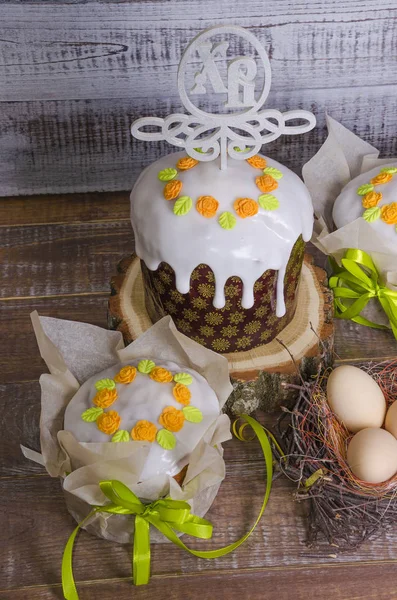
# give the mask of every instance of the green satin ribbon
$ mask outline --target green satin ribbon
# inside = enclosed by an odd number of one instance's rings
[[[135,585],[143,585],[149,582],[150,574],[150,542],[149,525],[151,524],[173,543],[191,554],[200,558],[211,559],[221,557],[233,551],[246,541],[255,529],[266,508],[271,490],[273,469],[271,446],[263,427],[254,419],[247,415],[241,415],[241,419],[251,426],[260,443],[265,461],[266,469],[266,488],[263,502],[257,518],[253,526],[248,533],[234,543],[220,549],[207,551],[197,551],[189,548],[176,536],[175,531],[185,533],[203,539],[209,539],[212,535],[212,524],[208,521],[191,514],[188,502],[174,500],[167,498],[146,505],[142,503],[132,491],[122,483],[115,480],[103,481],[99,484],[102,491],[111,503],[103,506],[95,506],[86,518],[80,522],[69,538],[64,550],[62,564],[62,583],[64,598],[68,600],[79,600],[72,569],[72,556],[75,539],[79,531],[94,514],[101,512],[105,512],[113,514],[135,515],[135,526],[132,561],[133,581]]]
[[[334,274],[329,280],[329,285],[334,294],[335,317],[341,319],[347,319],[366,326],[378,329],[388,329],[387,327],[373,322],[367,319],[360,314],[372,298],[377,298],[389,320],[394,335],[397,340],[397,291],[391,290],[382,283],[380,276],[372,259],[366,252],[356,249],[348,249],[341,261],[342,268],[332,259]]]

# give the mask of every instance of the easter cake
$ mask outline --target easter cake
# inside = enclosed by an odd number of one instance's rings
[[[148,447],[148,452],[139,481],[145,481],[153,477],[164,474],[172,476],[183,474],[191,453],[210,426],[219,417],[219,403],[216,395],[204,377],[192,369],[179,367],[175,362],[143,359],[117,364],[90,378],[83,384],[67,406],[64,418],[64,429],[71,432],[80,443],[91,444],[110,442],[141,443]]]
[[[202,163],[180,151],[168,155],[150,165],[139,177],[131,193],[131,219],[136,241],[136,252],[141,261],[147,311],[153,323],[166,315],[171,315],[178,329],[204,346],[219,352],[245,351],[271,341],[288,325],[294,315],[304,252],[304,243],[311,238],[313,223],[313,208],[308,190],[297,175],[273,159],[258,154],[246,159],[237,160],[229,156],[227,169],[221,170],[220,158]]]
[[[380,237],[390,253],[397,254],[397,203],[396,199],[397,193],[397,163],[395,162],[377,167],[356,177],[345,186],[336,200],[333,209],[333,219],[338,229],[361,217],[365,219],[371,226],[376,234]]]

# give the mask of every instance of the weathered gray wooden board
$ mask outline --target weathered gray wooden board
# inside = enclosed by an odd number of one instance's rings
[[[386,84],[396,80],[397,64],[386,52],[396,46],[397,34],[392,10],[396,8],[396,1],[377,3],[369,0],[358,2],[342,0],[296,3],[291,0],[272,1],[266,0],[198,0],[157,0],[157,2],[141,2],[70,5],[49,3],[37,6],[13,4],[3,6],[0,28],[1,44],[0,81],[7,83],[0,91],[0,99],[9,101],[55,99],[132,98],[167,97],[176,90],[173,86],[181,51],[200,30],[219,23],[237,23],[250,29],[264,45],[272,61],[274,90],[345,87]]]
[[[129,189],[141,168],[165,152],[166,145],[132,142],[129,132],[130,123],[139,116],[153,114],[162,116],[181,109],[176,92],[176,72],[182,49],[197,32],[211,25],[234,22],[250,29],[261,41],[269,54],[273,71],[273,86],[267,105],[284,110],[299,107],[313,110],[318,116],[319,128],[303,138],[280,139],[265,150],[297,171],[325,139],[324,110],[381,149],[385,155],[395,153],[397,79],[396,42],[397,1],[393,0],[376,3],[371,0],[328,0],[297,2],[290,0],[218,0],[155,0],[138,2],[30,3],[1,2],[0,33],[0,195]]]
[[[167,144],[142,142],[130,139],[129,124],[141,114],[164,115],[178,108],[175,101],[155,99],[145,100],[95,100],[27,102],[4,103],[0,120],[0,179],[1,195],[83,191],[89,190],[104,191],[130,188],[143,167],[171,149]],[[266,153],[299,172],[303,163],[315,153],[325,139],[324,110],[382,150],[384,155],[396,155],[397,108],[397,86],[379,86],[374,88],[329,89],[324,98],[324,90],[302,90],[294,93],[280,92],[271,95],[272,103],[285,110],[291,106],[311,108],[318,114],[318,127],[307,135],[280,138],[266,148]]]

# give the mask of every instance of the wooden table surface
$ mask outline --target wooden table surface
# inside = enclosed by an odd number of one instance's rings
[[[120,258],[134,249],[126,193],[100,194],[1,199],[0,204],[1,248],[1,335],[0,532],[0,600],[42,600],[62,598],[60,568],[63,548],[75,524],[66,510],[59,481],[48,476],[41,467],[24,459],[18,444],[39,450],[40,392],[38,378],[45,369],[34,340],[29,315],[33,309],[44,315],[87,322],[106,327],[106,309],[110,279]],[[280,477],[275,483],[265,515],[250,540],[229,556],[209,561],[196,558],[171,545],[152,545],[152,577],[149,586],[132,588],[130,576],[130,548],[95,538],[84,532],[79,537],[75,553],[75,573],[81,600],[144,599],[158,598],[183,600],[246,599],[309,600],[318,598],[360,600],[397,598],[397,528],[349,554],[339,555],[336,547],[318,551],[305,546],[305,506],[293,502],[293,485]],[[257,442],[243,443],[233,440],[225,444],[227,475],[208,517],[215,524],[213,540],[209,542],[191,541],[191,547],[205,549],[215,548],[231,543],[247,531],[258,513],[264,493],[264,465]],[[341,361],[393,357],[397,355],[397,345],[392,335],[339,321],[336,325],[336,351]],[[316,263],[324,266],[324,257],[317,256]]]

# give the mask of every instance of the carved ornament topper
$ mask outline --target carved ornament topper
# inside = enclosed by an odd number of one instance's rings
[[[140,118],[132,124],[131,134],[138,139],[149,141],[165,140],[171,144],[185,150],[189,156],[201,161],[209,161],[221,156],[221,169],[227,168],[227,156],[236,159],[246,159],[259,152],[262,145],[270,142],[282,135],[295,135],[310,131],[316,124],[315,116],[306,110],[293,110],[283,113],[274,109],[260,110],[269,93],[271,84],[271,69],[268,57],[263,47],[252,33],[239,26],[221,26],[205,30],[193,39],[184,52],[178,68],[178,91],[183,105],[190,114],[174,114],[165,118],[151,117]],[[199,107],[200,100],[210,95],[221,99],[216,106],[218,112],[208,112]],[[231,46],[247,48],[251,56],[229,56]],[[305,121],[300,125],[287,124],[294,120]],[[149,126],[156,131],[144,131]],[[192,72],[192,65],[199,69]]]

